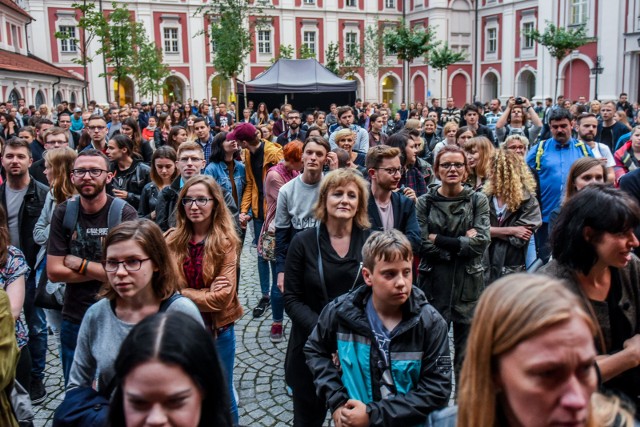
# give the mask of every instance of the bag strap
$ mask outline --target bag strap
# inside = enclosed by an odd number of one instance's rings
[[[114,198],[109,209],[107,223],[108,228],[110,229],[116,226],[122,222],[123,212],[125,207],[127,203],[122,199],[118,198]]]
[[[167,299],[163,300],[160,305],[158,313],[159,312],[166,312],[173,302],[184,297],[180,293],[176,292]]]
[[[79,212],[80,205],[79,196],[74,196],[67,201],[65,214],[63,218],[63,229],[69,238],[72,234],[74,229],[75,229]]]
[[[328,294],[326,289],[324,273],[323,264],[321,254],[320,243],[319,238],[320,240],[320,223],[316,227],[316,237],[317,249],[318,253],[317,258],[319,277],[325,301],[329,302]]]

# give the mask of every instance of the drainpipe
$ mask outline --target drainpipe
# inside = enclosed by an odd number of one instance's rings
[[[54,82],[52,85],[52,89],[51,100],[54,100],[55,98],[55,86],[60,84],[61,82],[61,77],[57,77],[57,82]],[[53,104],[54,108],[56,107],[54,103],[52,101],[52,106]]]
[[[478,58],[478,17],[479,13],[478,6],[479,1],[477,0],[475,2],[475,10],[474,33],[474,60],[472,65],[473,69],[473,102],[477,101],[477,86],[478,74],[477,70]]]

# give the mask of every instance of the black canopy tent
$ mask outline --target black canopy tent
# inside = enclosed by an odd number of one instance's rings
[[[270,109],[275,108],[286,102],[293,104],[295,108],[301,111],[317,108],[328,110],[330,102],[340,105],[352,105],[355,101],[357,85],[356,81],[341,79],[323,66],[316,59],[302,59],[298,60],[286,59],[280,59],[255,79],[246,83],[238,82],[239,107],[244,107],[244,95],[245,89],[248,100],[252,100],[256,105],[260,102],[265,102]]]

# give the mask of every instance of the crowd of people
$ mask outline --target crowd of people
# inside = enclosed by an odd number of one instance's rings
[[[67,394],[56,412],[56,425],[76,425],[100,403],[104,425],[172,424],[177,426],[240,425],[233,379],[236,347],[235,323],[245,314],[238,295],[238,287],[255,287],[257,298],[249,313],[255,319],[271,313],[270,341],[286,341],[285,380],[292,393],[294,426],[322,426],[328,413],[336,426],[405,426],[550,425],[631,426],[640,395],[640,261],[636,256],[640,229],[640,115],[624,93],[614,101],[549,99],[535,104],[521,96],[458,107],[450,97],[445,106],[402,103],[396,112],[386,103],[355,101],[355,105],[299,110],[288,103],[274,109],[250,101],[242,111],[215,98],[165,104],[99,105],[91,101],[87,108],[63,103],[53,110],[0,103],[2,169],[0,195],[0,421],[12,427],[29,416],[15,408],[21,398],[36,406],[44,401],[47,339],[56,340]],[[240,251],[248,238],[257,249],[255,261],[259,283],[240,283]],[[447,409],[455,380],[456,406]]]

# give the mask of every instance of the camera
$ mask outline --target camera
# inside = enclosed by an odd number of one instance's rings
[[[515,104],[517,105],[521,105],[525,102],[524,101],[522,97],[517,97],[515,100]]]

